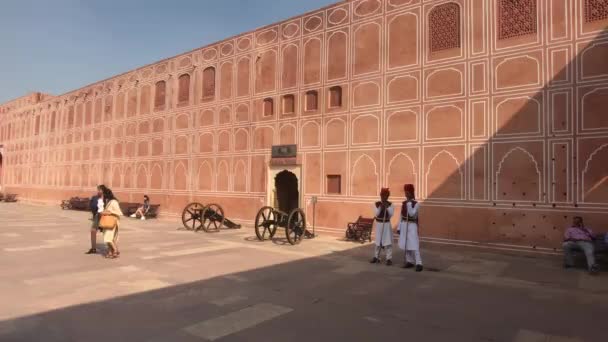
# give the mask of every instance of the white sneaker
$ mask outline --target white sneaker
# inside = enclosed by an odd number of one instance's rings
[[[135,218],[136,216],[136,214],[134,214],[130,215],[131,218]]]
[[[143,220],[141,221],[146,220],[144,216],[142,216],[140,220]]]

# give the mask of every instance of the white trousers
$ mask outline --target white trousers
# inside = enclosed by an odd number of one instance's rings
[[[422,265],[421,255],[419,250],[407,250],[405,253],[405,259],[406,263],[414,263],[417,265]]]
[[[386,252],[386,258],[387,260],[391,260],[392,258],[392,245],[387,245],[389,246],[384,246],[384,248]],[[380,256],[381,246],[376,245],[375,248],[374,253],[374,257],[379,259]]]

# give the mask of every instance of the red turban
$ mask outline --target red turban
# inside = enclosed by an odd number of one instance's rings
[[[381,197],[383,195],[390,196],[390,192],[389,188],[382,188],[380,192]]]
[[[415,189],[414,190],[414,185],[412,184],[405,184],[404,186],[404,190],[405,192],[409,192],[414,193]]]

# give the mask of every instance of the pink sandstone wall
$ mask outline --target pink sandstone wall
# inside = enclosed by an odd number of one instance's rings
[[[555,248],[560,246],[562,231],[574,214],[582,214],[593,228],[608,230],[608,31],[608,2],[597,0],[424,0],[362,0],[344,2],[250,32],[93,84],[60,96],[32,95],[0,106],[0,144],[4,144],[2,185],[25,199],[55,203],[72,195],[89,195],[97,183],[106,183],[125,201],[136,201],[147,192],[166,214],[178,213],[189,201],[220,202],[229,217],[249,223],[266,198],[266,177],[272,144],[297,144],[303,170],[302,183],[310,221],[310,197],[318,196],[316,227],[341,230],[360,214],[367,215],[381,185],[392,188],[394,202],[401,202],[403,183],[414,183],[423,205],[421,230],[424,236]],[[328,193],[328,175],[340,175],[339,194]]]

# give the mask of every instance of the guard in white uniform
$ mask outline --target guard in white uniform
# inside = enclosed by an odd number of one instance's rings
[[[405,264],[401,267],[406,268],[411,268],[415,266],[416,273],[423,270],[422,262],[419,247],[418,222],[418,214],[420,205],[415,199],[415,195],[414,186],[411,184],[405,184],[404,189],[406,200],[402,203],[401,217],[399,225],[399,231],[400,235],[398,244],[401,249],[405,251]]]
[[[394,208],[388,200],[390,193],[389,188],[382,188],[380,193],[381,201],[376,202],[375,205],[374,215],[376,223],[375,238],[375,245],[374,256],[370,263],[380,263],[380,252],[383,247],[386,251],[386,265],[388,266],[392,265],[392,247],[393,233],[390,222],[394,212]]]

